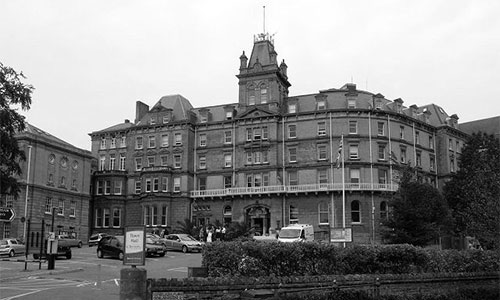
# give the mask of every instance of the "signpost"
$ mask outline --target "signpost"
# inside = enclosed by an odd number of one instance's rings
[[[123,265],[131,265],[134,267],[138,265],[145,265],[145,247],[146,235],[144,226],[128,226],[125,231],[124,246],[124,254]]]
[[[4,221],[8,222],[12,221],[15,217],[15,212],[12,208],[4,207],[0,207],[0,221]]]

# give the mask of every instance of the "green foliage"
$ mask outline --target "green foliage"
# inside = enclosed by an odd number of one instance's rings
[[[19,165],[19,160],[25,160],[25,153],[19,149],[15,134],[24,130],[25,126],[24,117],[17,112],[18,108],[25,110],[29,110],[31,103],[31,95],[34,89],[31,85],[26,85],[21,80],[25,78],[22,73],[18,73],[13,69],[0,63],[0,159],[0,194],[10,194],[18,197],[19,189],[19,185],[15,177],[21,175],[21,169]]]
[[[485,300],[497,300],[500,296],[500,292],[498,288],[492,286],[489,288],[461,288],[455,292],[446,292],[434,291],[431,293],[426,293],[425,289],[422,293],[408,295],[406,294],[384,295],[376,296],[366,291],[354,290],[325,290],[309,291],[306,293],[296,293],[285,295],[280,295],[272,299],[277,300],[357,300],[474,300],[478,299]]]
[[[208,268],[209,276],[215,277],[238,276],[249,277],[270,276],[305,276],[351,274],[392,274],[438,272],[467,272],[500,271],[500,252],[491,251],[469,250],[465,251],[449,250],[426,249],[406,244],[400,245],[385,245],[374,247],[355,245],[345,248],[340,248],[331,244],[309,243],[268,243],[256,241],[234,242],[216,242],[207,244],[203,253],[202,265]]]
[[[236,240],[238,239],[242,240],[248,239],[253,232],[253,229],[248,226],[245,222],[231,222],[226,229],[225,239],[228,241]]]
[[[399,189],[395,196],[388,202],[392,212],[388,220],[384,223],[385,227],[382,232],[382,236],[387,243],[394,244],[408,243],[417,246],[426,246],[430,244],[438,238],[440,234],[446,232],[450,226],[451,222],[450,211],[446,202],[438,190],[431,185],[417,182],[414,175],[415,171],[408,167],[403,173]]]
[[[177,225],[178,225],[175,229],[175,231],[176,233],[180,233],[189,234],[193,236],[197,236],[198,235],[198,231],[196,228],[194,224],[189,218],[185,218],[184,221],[177,221]]]
[[[492,135],[478,133],[472,135],[467,141],[460,158],[458,171],[452,180],[444,186],[444,195],[452,210],[452,214],[456,224],[455,229],[457,233],[476,237],[485,249],[500,249],[500,145],[500,141]]]

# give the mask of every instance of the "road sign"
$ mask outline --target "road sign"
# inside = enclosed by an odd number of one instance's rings
[[[13,220],[15,216],[15,213],[13,209],[12,208],[4,207],[0,207],[0,221],[5,221],[9,222]]]

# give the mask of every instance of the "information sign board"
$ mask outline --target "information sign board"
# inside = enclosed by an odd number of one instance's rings
[[[352,228],[331,228],[330,241],[333,242],[352,242]]]
[[[145,254],[146,250],[145,246],[146,242],[146,234],[144,226],[129,226],[125,228],[124,249],[124,257],[123,264],[135,266],[140,265],[145,265]]]

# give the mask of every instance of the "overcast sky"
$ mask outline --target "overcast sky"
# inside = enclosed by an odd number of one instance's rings
[[[458,114],[460,123],[500,115],[500,1],[496,0],[352,1],[327,0],[323,1],[234,1],[169,1],[87,0],[83,1],[57,0],[0,0],[0,62],[24,73],[27,78],[25,82],[35,86],[31,109],[24,113],[30,123],[80,148],[91,150],[89,133],[135,118],[135,101],[140,100],[152,107],[163,95],[182,94],[196,107],[238,102],[238,82],[235,76],[239,71],[239,57],[243,51],[250,57],[253,44],[253,36],[264,31],[263,8],[265,4],[265,30],[273,35],[279,62],[285,59],[288,69],[291,96],[316,93],[320,90],[339,87],[351,81],[360,89],[382,94],[388,99],[402,98],[406,106],[434,103],[440,106],[449,114]]]

